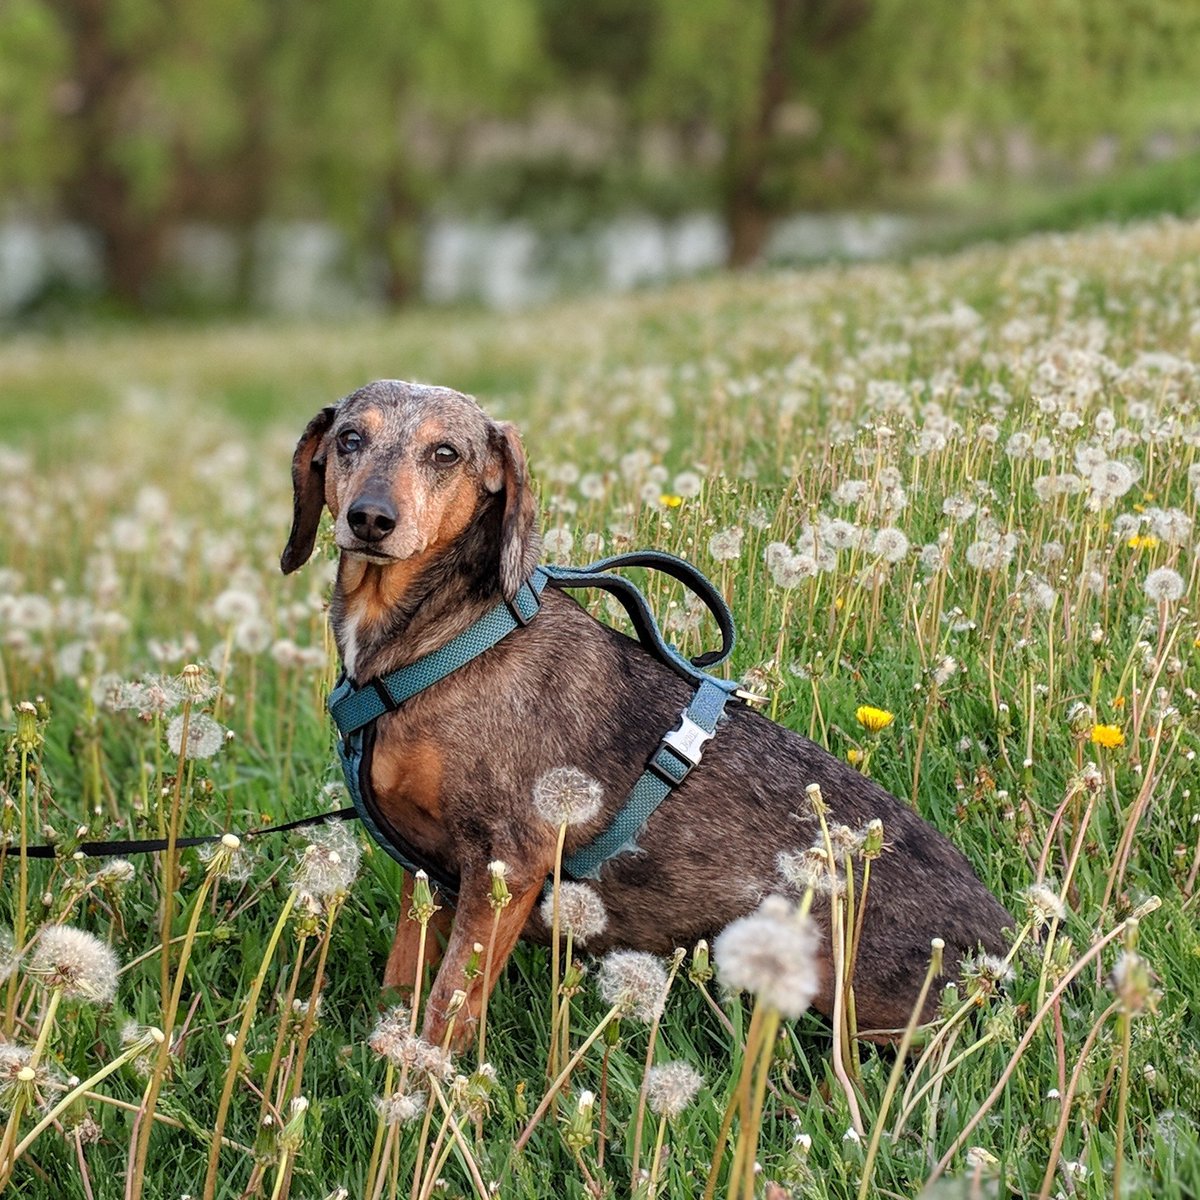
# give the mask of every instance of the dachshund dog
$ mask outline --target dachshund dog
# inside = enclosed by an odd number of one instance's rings
[[[534,813],[533,782],[553,767],[575,766],[603,785],[603,802],[596,817],[566,831],[566,854],[594,840],[620,810],[664,734],[677,726],[694,689],[636,641],[592,618],[574,599],[548,588],[537,618],[376,722],[369,778],[378,808],[392,827],[460,884],[451,929],[448,905],[437,916],[448,939],[426,1011],[425,1035],[440,1043],[454,990],[468,990],[452,1035],[462,1045],[478,1012],[483,981],[463,981],[473,947],[492,936],[489,862],[506,862],[511,901],[500,917],[494,953],[497,971],[521,935],[550,940],[535,908],[554,865],[558,830]],[[638,849],[607,860],[594,883],[608,916],[607,930],[587,945],[596,954],[621,946],[663,954],[713,936],[772,892],[788,890],[777,863],[781,852],[807,849],[818,829],[805,786],[819,783],[832,821],[856,827],[881,818],[889,850],[875,862],[854,980],[859,1026],[893,1030],[908,1021],[935,937],[944,938],[947,975],[974,950],[1003,953],[1011,918],[948,840],[878,785],[805,738],[770,721],[734,698],[697,768],[667,796],[638,835]],[[340,554],[330,619],[344,670],[353,683],[366,684],[444,645],[504,599],[511,601],[539,562],[537,515],[521,444],[513,425],[491,421],[473,399],[449,389],[382,380],[317,413],[303,433],[293,459],[294,523],[280,566],[289,574],[312,554],[322,511],[328,505]],[[384,987],[413,983],[415,923],[406,918],[412,882],[406,873],[403,907],[384,977]],[[831,951],[824,945],[818,1011],[833,1011]],[[818,898],[813,916],[828,923],[829,903]]]

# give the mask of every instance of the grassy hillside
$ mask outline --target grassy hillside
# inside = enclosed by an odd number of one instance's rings
[[[368,1045],[400,882],[393,862],[365,841],[356,880],[303,903],[314,857],[300,838],[259,841],[231,875],[191,850],[110,869],[68,853],[77,838],[246,829],[341,802],[323,700],[335,672],[323,626],[330,556],[283,580],[276,567],[290,518],[290,448],[315,409],[373,377],[423,378],[469,391],[523,430],[556,558],[578,563],[622,547],[652,545],[688,556],[721,584],[740,622],[732,671],[769,697],[769,714],[855,762],[953,838],[1017,919],[1019,942],[1004,969],[984,963],[960,983],[889,1098],[893,1054],[860,1043],[850,1097],[833,1073],[830,1026],[810,1015],[781,1028],[760,1123],[758,1195],[912,1197],[936,1174],[936,1195],[1112,1196],[1118,1155],[1121,1195],[1183,1198],[1200,1193],[1200,956],[1195,899],[1200,857],[1200,627],[1200,224],[1167,221],[1024,241],[915,263],[729,279],[507,318],[440,313],[335,326],[252,325],[10,341],[0,353],[0,724],[5,742],[1,913],[24,957],[0,951],[0,1112],[12,1127],[0,1163],[74,1085],[124,1056],[123,1028],[173,1025],[168,1055],[152,1041],[73,1102],[21,1151],[8,1186],[25,1200],[124,1197],[127,1164],[138,1160],[138,1106],[158,1112],[142,1174],[145,1197],[200,1196],[226,1079],[230,1098],[216,1194],[305,1197],[410,1194],[419,1145],[433,1195],[574,1196],[631,1193],[635,1116],[650,1032],[631,1018],[589,1054],[519,1157],[511,1149],[545,1090],[550,972],[544,951],[520,948],[488,1015],[489,1080],[468,1055],[459,1082],[406,1081],[433,1116],[384,1127],[372,1099],[396,1091],[399,1071]],[[654,1183],[660,1196],[700,1195],[753,1024],[751,996],[727,996],[686,958],[674,980],[652,1057],[687,1062],[704,1076],[697,1097],[665,1127]],[[47,968],[43,927],[67,922],[110,943],[122,963],[111,1003],[75,998]],[[220,690],[187,701],[190,721],[212,739],[182,763],[169,727],[183,706],[128,686],[148,674],[176,677],[191,662]],[[711,636],[665,587],[650,594],[671,635],[686,649]],[[572,1048],[580,1045],[605,1012],[590,967],[572,1004]],[[54,865],[20,860],[21,822],[31,843],[54,834],[66,851]],[[171,972],[162,971],[163,888],[174,896]],[[649,1169],[660,1119],[649,1115],[636,1157]],[[862,704],[895,714],[878,734],[855,718]],[[602,1090],[606,1107],[578,1114],[580,1092]],[[19,737],[14,708],[36,703]],[[716,1194],[734,1194],[725,1162]]]

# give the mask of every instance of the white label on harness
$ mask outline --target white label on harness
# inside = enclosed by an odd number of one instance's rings
[[[681,727],[670,732],[662,739],[663,743],[675,751],[694,766],[700,762],[704,744],[714,736],[695,722],[684,712],[681,716]]]

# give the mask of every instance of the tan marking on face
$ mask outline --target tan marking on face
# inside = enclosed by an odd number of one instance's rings
[[[361,411],[357,419],[359,424],[372,436],[377,436],[384,427],[385,419],[382,413],[373,408],[368,408]]]
[[[432,544],[446,545],[454,541],[466,530],[478,507],[479,501],[479,493],[474,480],[464,472],[460,472],[459,476],[453,484],[441,513],[441,518]]]
[[[342,588],[345,599],[345,615],[348,631],[356,634],[369,632],[370,627],[386,619],[390,611],[399,605],[404,595],[423,569],[424,563],[418,558],[404,560],[385,566],[351,558],[343,575]]]

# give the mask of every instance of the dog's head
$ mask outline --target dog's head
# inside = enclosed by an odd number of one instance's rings
[[[522,447],[514,426],[492,421],[471,398],[450,389],[378,380],[317,413],[300,438],[293,458],[294,516],[290,537],[280,560],[283,573],[295,571],[311,557],[323,508],[327,505],[335,519],[335,542],[342,552],[381,566],[416,561],[444,550],[465,532],[489,503],[501,503],[499,581],[504,597],[511,599],[537,563],[539,549],[535,508]]]

